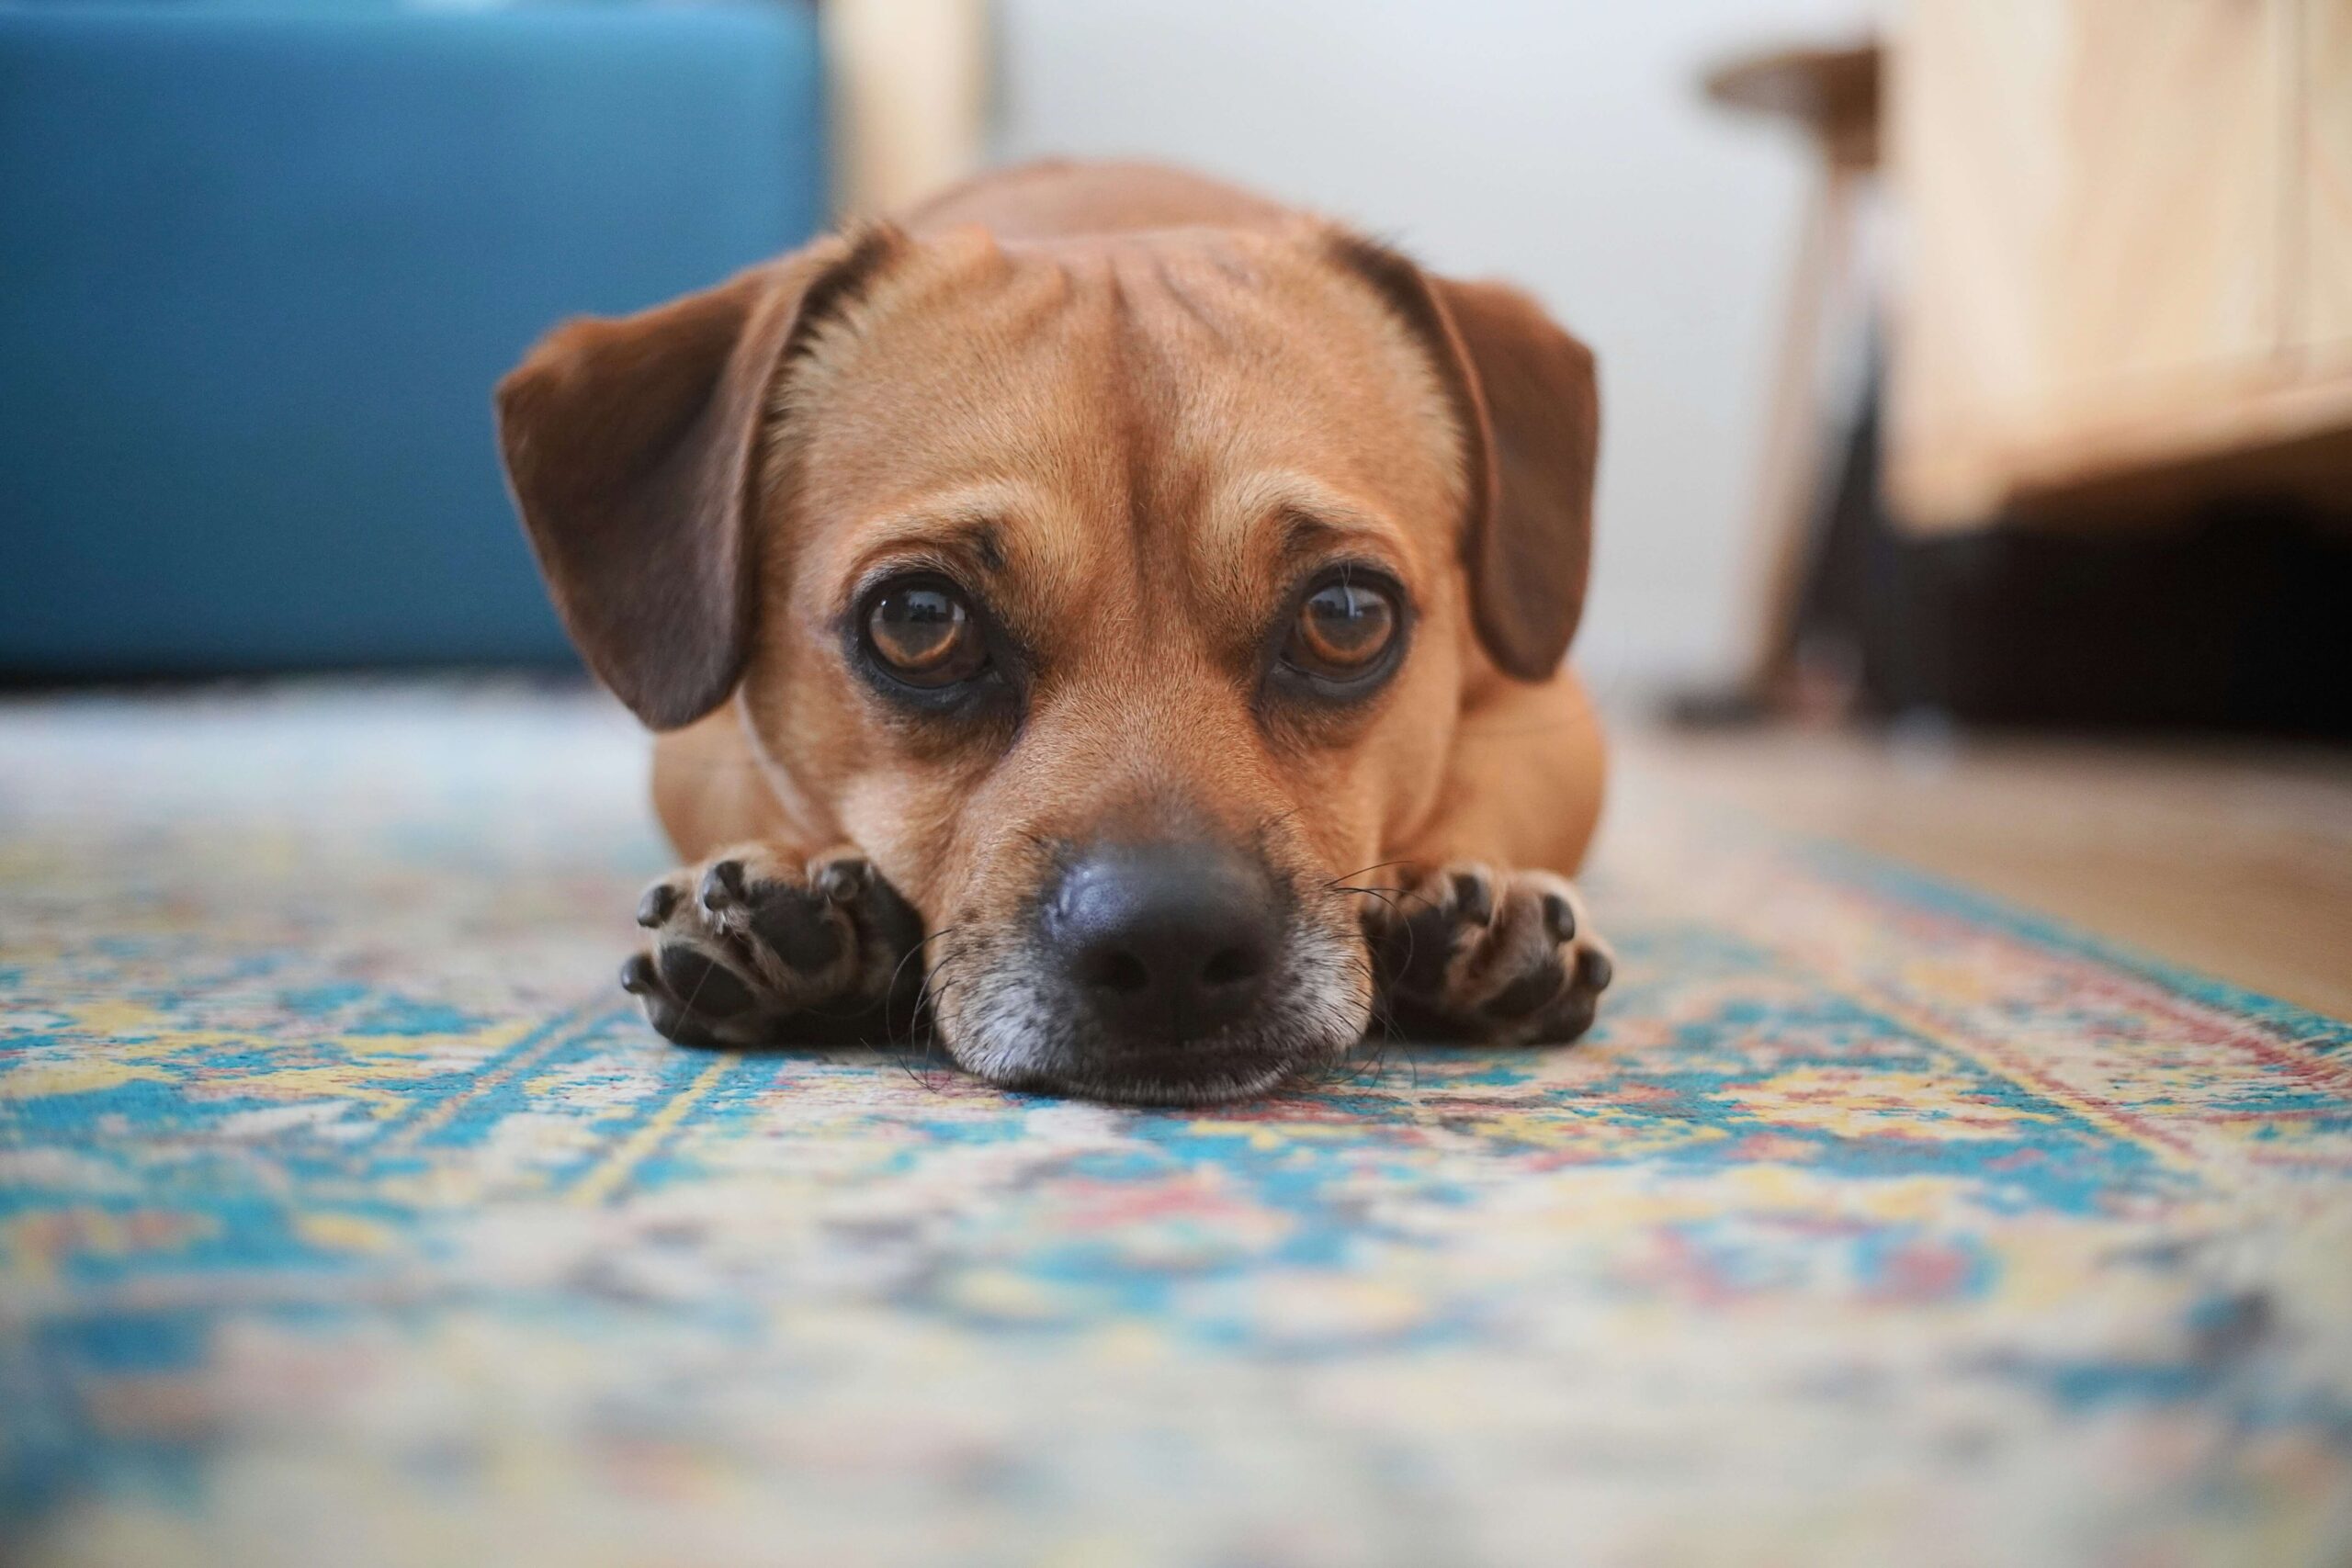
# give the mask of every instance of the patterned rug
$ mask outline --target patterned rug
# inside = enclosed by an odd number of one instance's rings
[[[1601,1027],[1574,1050],[1381,1047],[1332,1080],[1208,1115],[1125,1111],[996,1093],[905,1050],[708,1054],[665,1046],[613,989],[633,890],[663,859],[642,808],[642,742],[602,703],[557,691],[327,687],[199,700],[87,699],[0,705],[0,1557],[32,1563],[2338,1563],[2352,1561],[2352,1028],[2125,956],[1894,870],[1702,811],[1667,778],[1621,778],[1593,896],[1623,957]]]

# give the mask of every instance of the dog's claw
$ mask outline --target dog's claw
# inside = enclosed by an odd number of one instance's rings
[[[631,995],[643,996],[655,992],[660,987],[652,958],[643,952],[631,954],[621,965],[618,979],[621,990]],[[659,921],[647,921],[643,917],[644,904],[640,904],[639,924],[653,924]]]
[[[722,912],[745,902],[742,861],[735,859],[722,859],[712,863],[701,877],[698,888],[698,897],[704,908],[714,912]]]
[[[1573,886],[1552,873],[1528,871],[1496,874],[1480,865],[1457,865],[1410,880],[1395,899],[1378,901],[1365,908],[1367,932],[1385,988],[1403,1011],[1447,1029],[1517,1042],[1566,1042],[1582,1034],[1591,1025],[1600,996],[1613,976],[1613,963],[1604,944],[1581,919]]]
[[[1573,905],[1566,896],[1554,892],[1544,895],[1543,906],[1548,928],[1558,942],[1572,941],[1577,933],[1577,923]]]
[[[826,863],[816,877],[816,890],[831,903],[846,903],[864,892],[873,879],[871,863],[861,857],[838,859]]]
[[[1479,871],[1456,872],[1452,879],[1454,895],[1453,907],[1457,918],[1464,925],[1485,926],[1491,922],[1494,911],[1492,888],[1487,877]]]
[[[677,900],[677,890],[665,881],[648,887],[639,901],[635,913],[636,921],[641,927],[649,929],[658,928],[668,919]]]
[[[828,1034],[869,1005],[886,1003],[907,953],[922,937],[920,919],[861,855],[844,852],[807,862],[758,846],[744,846],[697,868],[683,868],[650,886],[636,908],[639,923],[657,932],[651,952],[635,954],[621,967],[622,988],[639,998],[654,1028],[671,1039],[692,1043],[749,1044],[792,1037],[800,1020],[820,1014]]]

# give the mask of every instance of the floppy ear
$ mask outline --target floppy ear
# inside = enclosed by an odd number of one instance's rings
[[[1557,671],[1579,621],[1588,577],[1598,436],[1598,388],[1593,355],[1522,293],[1505,286],[1434,278],[1396,252],[1342,233],[1335,239],[1342,262],[1372,283],[1426,343],[1444,379],[1465,436],[1469,502],[1462,546],[1471,590],[1474,623],[1486,649],[1503,671],[1524,681],[1545,681]]]
[[[830,238],[698,294],[623,319],[575,319],[554,329],[496,389],[497,427],[511,489],[560,616],[593,671],[651,728],[675,728],[707,714],[729,696],[745,662],[753,620],[748,511],[771,384],[808,326],[879,265],[897,236],[878,229],[854,242]]]

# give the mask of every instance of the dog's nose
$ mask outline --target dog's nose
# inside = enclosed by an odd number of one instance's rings
[[[1282,924],[1271,880],[1262,868],[1235,852],[1209,844],[1111,845],[1090,852],[1065,871],[1046,904],[1045,933],[1068,978],[1102,1027],[1127,1038],[1178,1043],[1204,1037],[1248,1013],[1266,990],[1279,949]]]

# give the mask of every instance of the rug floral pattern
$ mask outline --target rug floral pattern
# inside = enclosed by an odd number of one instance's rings
[[[2341,1562],[2352,1558],[2352,1028],[2146,964],[1878,863],[1716,818],[1658,781],[1623,780],[1592,892],[1623,958],[1600,1031],[1576,1049],[1532,1052],[1374,1044],[1344,1072],[1261,1103],[1199,1114],[1123,1111],[996,1093],[912,1048],[707,1054],[662,1044],[612,989],[633,888],[662,862],[641,806],[641,743],[599,702],[506,688],[323,688],[196,701],[18,702],[0,713],[0,1556],[34,1562],[673,1563]]]

